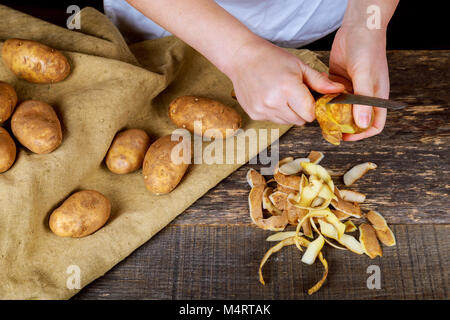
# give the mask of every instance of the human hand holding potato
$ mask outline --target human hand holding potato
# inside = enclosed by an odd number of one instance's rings
[[[356,94],[378,97],[388,99],[390,88],[388,66],[386,54],[386,29],[388,20],[384,20],[384,26],[380,29],[368,29],[365,20],[360,22],[350,14],[344,18],[343,24],[336,34],[330,54],[330,78],[334,80],[345,84],[347,90],[351,91]],[[356,123],[360,128],[367,129],[363,132],[354,134],[344,134],[343,139],[347,141],[354,141],[359,140],[379,134],[383,129],[386,121],[387,111],[385,108],[381,108],[359,105],[354,105],[353,114]],[[389,1],[386,1],[384,5],[388,5]],[[389,13],[388,9],[385,13]]]
[[[262,39],[247,44],[240,48],[234,56],[231,63],[225,71],[233,83],[236,96],[241,105],[253,120],[267,120],[281,124],[291,124],[302,125],[315,119],[315,101],[308,88],[324,94],[344,91],[344,85],[329,80],[326,74],[320,73],[308,66],[292,54]]]

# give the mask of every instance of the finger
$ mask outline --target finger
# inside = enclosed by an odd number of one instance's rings
[[[281,125],[285,125],[290,124],[289,122],[277,116],[272,116],[269,121],[273,123],[279,124]]]
[[[300,65],[303,76],[303,82],[306,83],[309,87],[318,92],[326,94],[327,93],[334,93],[343,91],[345,87],[340,83],[331,81],[328,77],[326,73],[321,73],[317,71],[302,62]]]
[[[335,82],[338,82],[344,85],[345,89],[349,92],[353,92],[353,87],[352,83],[348,79],[338,75],[332,74],[330,74],[329,77],[329,79]]]
[[[315,101],[308,88],[303,84],[301,84],[294,89],[290,94],[288,98],[288,104],[293,111],[303,119],[309,122],[314,121],[315,117]]]
[[[354,91],[355,94],[365,95],[370,96],[374,96],[374,84],[369,74],[365,72],[363,73],[360,72],[352,78]],[[363,129],[369,128],[371,122],[372,112],[372,106],[358,105],[356,103],[353,107],[353,115],[357,126]]]
[[[287,102],[287,106],[286,110],[287,111],[283,110],[283,114],[281,116],[284,120],[288,121],[290,124],[294,124],[300,126],[304,125],[306,121],[293,110],[291,106]]]
[[[385,125],[387,114],[387,109],[383,108],[374,108],[374,120],[372,125],[370,128],[363,132],[358,134],[344,134],[343,136],[343,140],[346,141],[355,141],[359,140],[379,134],[383,129]]]
[[[266,118],[271,121],[276,123],[283,124],[291,124],[301,126],[305,124],[305,120],[303,119],[297,114],[288,106],[283,107],[285,108],[274,110],[274,113],[266,115]]]

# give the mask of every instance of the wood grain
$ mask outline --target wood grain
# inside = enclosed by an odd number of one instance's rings
[[[450,79],[448,72],[450,65],[450,51],[390,51],[388,55],[391,83],[391,98],[406,102],[412,106],[400,111],[389,111],[385,129],[380,135],[362,141],[334,146],[325,142],[316,123],[293,128],[280,139],[280,156],[303,157],[311,150],[322,150],[326,156],[322,164],[331,171],[338,186],[345,171],[357,163],[371,161],[378,164],[378,169],[369,173],[351,188],[367,194],[367,202],[363,209],[378,209],[393,227],[398,243],[396,247],[384,248],[384,257],[374,260],[328,247],[324,253],[330,265],[330,274],[325,286],[316,294],[310,297],[305,293],[321,276],[321,266],[306,267],[300,263],[300,256],[295,248],[288,248],[277,254],[265,267],[266,287],[258,283],[257,276],[258,263],[269,246],[264,240],[270,232],[257,229],[252,225],[249,217],[247,197],[249,190],[244,176],[250,167],[260,169],[258,165],[246,165],[225,179],[176,219],[169,226],[103,277],[82,290],[74,299],[448,299],[448,272],[446,268],[449,259],[450,189],[450,111]],[[371,264],[379,265],[382,275],[382,290],[370,290],[366,288],[367,268]],[[320,58],[327,63],[329,52],[319,52]]]
[[[112,270],[79,293],[74,299],[294,299],[448,299],[448,273],[445,268],[449,258],[449,226],[441,225],[396,225],[393,229],[397,238],[397,247],[383,247],[383,257],[372,260],[368,257],[338,250],[327,246],[324,250],[324,254],[329,263],[330,269],[328,278],[323,288],[311,297],[306,292],[322,275],[322,267],[318,262],[311,267],[300,263],[301,255],[295,246],[285,248],[271,258],[263,269],[266,285],[261,285],[258,281],[257,272],[260,260],[266,251],[273,243],[269,243],[264,240],[271,232],[261,230],[254,227],[236,226],[229,227],[217,226],[171,226],[165,229]],[[379,266],[381,271],[381,289],[368,290],[366,283],[368,276],[367,267],[371,265]]]

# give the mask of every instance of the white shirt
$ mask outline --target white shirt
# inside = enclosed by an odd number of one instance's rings
[[[347,0],[215,0],[218,4],[243,23],[252,31],[258,35],[280,46],[297,48],[312,42],[336,30],[341,24],[347,5]],[[168,36],[170,33],[146,17],[124,0],[104,0],[104,7],[105,13],[121,32],[129,43]]]

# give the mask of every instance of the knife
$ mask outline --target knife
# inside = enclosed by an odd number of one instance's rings
[[[402,109],[408,106],[406,103],[385,99],[374,97],[345,93],[341,93],[326,104],[356,104],[372,106],[380,107],[385,108],[392,110],[397,110]]]

